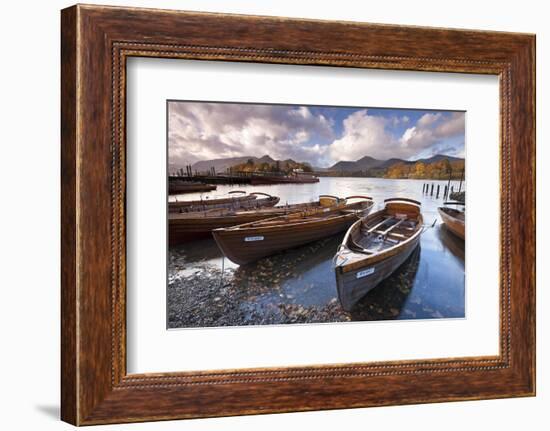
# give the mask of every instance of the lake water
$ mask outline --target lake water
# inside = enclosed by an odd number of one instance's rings
[[[343,178],[321,177],[319,183],[256,186],[244,185],[218,185],[216,192],[202,193],[202,198],[224,196],[230,190],[259,191],[280,197],[280,204],[316,201],[321,193],[344,197],[354,195],[366,195],[374,198],[375,206],[372,211],[382,208],[384,199],[392,197],[408,197],[421,202],[425,225],[431,226],[422,233],[420,246],[407,262],[390,277],[366,295],[350,314],[339,309],[332,260],[344,234],[332,237],[241,267],[224,258],[213,239],[197,241],[170,248],[168,270],[168,312],[169,327],[215,326],[361,320],[448,318],[464,318],[465,302],[465,267],[464,242],[449,232],[441,222],[436,208],[443,204],[442,192],[448,181],[416,180],[397,180],[374,178]],[[434,196],[422,193],[423,183],[434,184]],[[178,195],[178,200],[200,199],[201,194]],[[437,184],[441,188],[439,198],[434,197]],[[452,181],[453,189],[458,192],[458,181]]]

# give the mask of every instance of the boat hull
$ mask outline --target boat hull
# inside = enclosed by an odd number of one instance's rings
[[[216,217],[201,217],[200,212],[196,217],[190,218],[181,218],[173,217],[169,218],[169,224],[168,239],[169,245],[174,245],[197,239],[206,238],[210,237],[214,229],[221,228],[230,227],[241,224],[258,221],[273,217],[272,213],[268,214],[264,214],[252,211],[248,212],[244,211],[241,213],[230,217],[226,216]]]
[[[323,220],[318,223],[311,223],[306,226],[302,223],[297,225],[283,224],[266,228],[264,227],[239,230],[213,230],[213,236],[224,255],[237,264],[244,265],[287,249],[295,248],[320,239],[338,234],[349,228],[358,218],[353,214],[348,214]]]
[[[350,271],[344,271],[344,267],[338,265],[335,269],[337,289],[339,298],[342,308],[346,311],[350,311],[364,296],[392,274],[408,259],[415,249],[419,246],[420,236],[402,247],[399,252],[380,261],[371,264],[367,258],[363,265],[358,265]]]
[[[247,205],[250,201],[257,200],[255,195],[248,195],[244,196],[230,197],[225,198],[184,201],[171,201],[167,204],[170,212],[187,211],[198,211],[217,208],[230,208],[234,205],[241,207]]]
[[[335,257],[335,273],[338,295],[341,306],[346,311],[350,311],[360,299],[399,268],[419,245],[423,227],[423,218],[420,208],[420,203],[409,198],[391,198],[385,200],[385,208],[354,223],[347,232]]]
[[[214,209],[241,210],[267,208],[272,207],[278,204],[280,200],[278,197],[273,196],[262,198],[257,198],[253,195],[250,195],[243,198],[228,198],[211,200],[195,201],[189,201],[189,203],[184,201],[176,202],[169,202],[168,207],[169,212],[173,213],[182,212],[199,212]]]
[[[187,184],[169,184],[168,188],[169,194],[182,194],[186,193],[205,192],[216,190],[217,186],[212,185],[200,184]]]
[[[438,211],[441,217],[443,222],[450,232],[451,232],[463,240],[465,240],[465,225],[464,221],[460,220],[444,211],[442,208],[438,208]]]

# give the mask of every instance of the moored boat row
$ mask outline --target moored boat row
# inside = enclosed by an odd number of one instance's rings
[[[368,214],[372,208],[374,202],[368,197],[353,197],[342,199],[335,197],[325,196],[325,203],[322,198],[318,207],[307,208],[303,211],[295,212],[285,215],[226,228],[213,229],[213,236],[224,255],[234,262],[240,264],[246,264],[287,249],[297,247],[344,231],[359,218]],[[348,202],[353,198],[360,198],[354,202]]]
[[[420,202],[406,198],[392,198],[384,200],[384,208],[371,214],[375,202],[368,196],[352,196],[341,198],[335,196],[321,195],[318,201],[291,205],[275,206],[274,200],[279,201],[278,197],[251,193],[250,195],[210,200],[206,203],[196,200],[194,204],[182,205],[179,212],[169,212],[169,244],[174,244],[201,236],[212,235],[223,255],[239,265],[245,265],[271,255],[341,233],[346,232],[342,242],[334,257],[334,268],[338,297],[343,310],[350,311],[368,293],[402,266],[417,248],[425,227]],[[464,211],[448,208],[453,203],[445,203],[445,207],[438,208],[442,220],[452,233],[464,239]],[[265,199],[266,205],[257,205]]]
[[[236,210],[229,207],[223,207],[208,209],[203,211],[173,212],[168,214],[169,234],[169,244],[173,245],[195,239],[208,236],[216,229],[228,228],[262,220],[285,216],[296,213],[312,215],[321,212],[326,215],[329,210],[346,207],[346,199],[321,194],[319,201],[280,206],[272,206],[279,202],[279,198],[267,195],[266,199],[270,199],[268,204],[257,207],[247,206],[255,201],[246,201],[246,205]],[[358,204],[353,202],[348,209],[355,208]]]
[[[258,192],[254,192],[247,194],[243,191],[230,191],[228,197],[210,199],[190,200],[180,201],[176,200],[168,202],[168,208],[169,212],[196,212],[209,210],[219,208],[234,209],[232,210],[243,209],[256,209],[262,207],[274,206],[279,202],[279,198],[265,193]]]

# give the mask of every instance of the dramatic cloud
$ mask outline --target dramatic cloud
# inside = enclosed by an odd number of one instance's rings
[[[316,142],[330,142],[334,137],[331,120],[320,114],[314,116],[309,108],[277,105],[260,105],[171,102],[169,106],[169,141],[170,163],[174,165],[182,165],[200,160],[253,155],[260,156],[266,154],[278,159],[292,158],[301,161],[319,162],[327,148]]]
[[[391,125],[395,126],[395,121],[379,115],[370,115],[366,109],[355,112],[343,121],[344,130],[341,138],[333,142],[330,146],[330,154],[333,160],[356,160],[366,155],[379,159],[398,158],[408,159],[413,158],[432,147],[436,147],[447,139],[464,134],[464,113],[427,113],[421,116],[414,126],[408,128],[399,136],[392,132]]]
[[[344,129],[342,138],[336,140],[330,145],[329,150],[331,158],[335,161],[345,160],[352,161],[357,160],[367,155],[372,157],[381,159],[394,157],[394,150],[397,144],[397,140],[385,129],[389,122],[385,117],[368,115],[367,109],[356,112],[347,117],[343,122]]]
[[[446,140],[460,135],[463,136],[465,132],[465,113],[457,112],[455,113],[449,113],[445,115],[441,113],[433,114],[429,113],[424,115],[420,118],[415,126],[408,128],[402,136],[399,141],[403,157],[410,157],[433,146],[432,154],[437,154],[436,148],[440,147],[440,144]]]
[[[464,157],[465,114],[461,112],[428,111],[337,108],[321,108],[298,106],[187,102],[169,102],[169,149],[170,165],[181,166],[201,160],[245,156],[261,156],[267,154],[276,159],[292,159],[318,166],[328,166],[340,160],[357,160],[367,155],[378,159],[427,157],[438,153]]]

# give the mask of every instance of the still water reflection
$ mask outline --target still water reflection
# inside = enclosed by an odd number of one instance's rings
[[[390,197],[408,197],[421,201],[425,223],[431,226],[422,234],[421,245],[405,264],[390,277],[366,295],[350,314],[342,311],[338,305],[332,259],[344,234],[329,238],[244,266],[236,265],[223,257],[212,238],[170,248],[168,271],[168,313],[169,327],[216,326],[305,322],[325,322],[359,320],[448,318],[464,317],[465,301],[465,269],[464,242],[457,238],[442,225],[436,208],[443,203],[443,198],[421,194],[424,180],[397,180],[366,178],[321,178],[317,184],[253,186],[247,185],[218,185],[217,191],[202,194],[202,198],[221,196],[232,190],[259,191],[279,196],[281,204],[315,201],[321,193],[344,197],[352,195],[368,195],[376,202],[374,210],[383,206],[383,200]],[[178,195],[178,200],[199,199],[201,194]],[[428,181],[441,186],[441,193],[447,181]],[[459,182],[450,182],[457,191]]]

